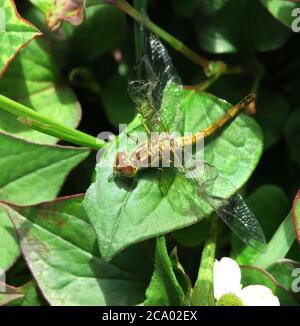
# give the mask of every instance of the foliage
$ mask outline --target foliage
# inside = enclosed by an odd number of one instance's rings
[[[216,305],[213,295],[213,264],[216,257],[231,256],[241,265],[243,286],[259,283],[270,288],[283,305],[299,305],[300,297],[293,289],[294,271],[300,264],[299,240],[300,236],[299,164],[300,160],[299,35],[292,31],[292,10],[298,6],[296,2],[280,0],[174,0],[164,1],[46,0],[3,0],[0,24],[0,95],[0,270],[6,273],[5,293],[0,293],[0,305],[27,306],[50,305]],[[176,106],[180,107],[181,123],[177,131],[198,132],[213,124],[234,104],[251,92],[257,93],[257,102],[205,141],[205,162],[217,168],[220,177],[213,185],[215,195],[228,198],[239,190],[261,224],[268,243],[268,253],[261,253],[246,245],[213,215],[213,209],[198,193],[196,185],[172,168],[164,170],[163,179],[159,170],[150,168],[140,172],[137,180],[120,179],[110,182],[115,157],[114,147],[127,139],[130,151],[135,150],[137,135],[147,140],[147,133],[127,90],[127,81],[132,75],[131,70],[143,50],[139,33],[142,8],[151,18],[143,18],[145,26],[165,44],[185,86],[179,101],[177,86],[165,87],[160,105],[169,122],[177,119]],[[110,132],[118,135],[108,142],[95,139],[100,132]],[[96,160],[95,150],[100,150],[110,166]],[[116,129],[123,123],[129,123],[127,131]],[[229,302],[225,296],[220,305]]]

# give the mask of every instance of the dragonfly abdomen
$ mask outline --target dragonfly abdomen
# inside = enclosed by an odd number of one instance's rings
[[[222,117],[220,118],[215,122],[206,128],[201,132],[195,134],[195,135],[191,136],[191,138],[186,140],[187,144],[195,144],[198,142],[203,140],[203,138],[206,138],[212,135],[225,125],[227,123],[236,117],[242,109],[246,108],[252,103],[255,101],[255,94],[250,94],[237,104],[229,109],[228,111],[224,113]]]

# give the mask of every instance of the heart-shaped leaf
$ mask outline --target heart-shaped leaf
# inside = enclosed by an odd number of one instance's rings
[[[1,46],[0,67],[0,78],[2,77],[9,64],[13,60],[15,56],[18,51],[35,37],[40,34],[38,30],[31,24],[20,16],[17,10],[15,5],[14,0],[1,0],[0,21],[0,42]]]
[[[219,10],[213,13],[209,13],[201,12],[201,5],[195,21],[195,26],[199,44],[202,48],[209,52],[218,53],[236,52],[247,53],[257,51],[264,52],[274,50],[282,46],[288,39],[291,35],[291,31],[287,28],[283,26],[273,17],[269,13],[259,1],[247,0],[229,0]]]
[[[0,82],[0,93],[20,102],[33,109],[71,127],[76,127],[81,119],[81,109],[73,92],[63,81],[57,64],[54,59],[47,43],[42,40],[35,40],[21,50],[18,56],[10,66],[4,77]],[[20,123],[15,117],[1,110],[0,115],[0,130],[26,140],[39,143],[53,144],[57,142],[56,138],[34,130]]]
[[[273,276],[280,285],[295,296],[300,304],[300,263],[298,262],[287,259],[283,259],[275,263],[268,267],[267,271]]]
[[[7,211],[15,226],[19,237],[23,255],[37,282],[42,293],[49,303],[56,306],[81,305],[132,305],[142,303],[144,299],[144,295],[152,273],[153,257],[153,246],[149,242],[121,254],[110,264],[103,262],[98,253],[96,237],[93,229],[89,224],[86,214],[81,205],[83,196],[74,196],[67,198],[62,198],[55,201],[29,207],[20,207],[3,205]]]
[[[89,155],[90,151],[86,149],[58,146],[42,145],[34,144],[0,133],[0,200],[6,201],[10,201],[16,204],[34,204],[42,201],[54,199],[59,191],[67,174],[80,162]]]
[[[34,144],[0,133],[0,200],[9,201],[19,204],[32,204],[48,200],[55,198],[61,187],[68,173],[79,163],[89,155],[89,150],[69,147],[42,145]],[[17,242],[14,227],[4,211],[0,208],[0,269],[8,270],[19,256],[20,252],[19,246]]]
[[[174,169],[165,169],[163,180],[168,184],[168,193],[162,194],[160,183],[159,172],[152,168],[139,173],[137,185],[129,180],[117,180],[113,182],[108,181],[111,175],[115,156],[113,152],[115,147],[113,142],[106,154],[108,160],[100,162],[97,166],[97,180],[88,190],[84,203],[85,208],[98,236],[100,251],[104,259],[110,259],[118,252],[130,245],[137,242],[176,230],[195,223],[201,220],[212,212],[212,208],[197,195],[197,190],[193,184],[182,175],[174,173]],[[228,198],[247,181],[256,166],[262,151],[262,137],[260,128],[252,118],[242,114],[216,135],[205,142],[205,161],[218,169],[221,177],[228,180],[233,186],[223,187],[214,186],[218,195]],[[214,122],[229,108],[230,104],[207,93],[185,90],[181,109],[184,115],[184,130],[195,133],[200,131]],[[140,124],[139,118],[129,125],[127,132],[132,136],[140,136],[144,129]],[[131,137],[128,148],[129,152],[137,146]]]

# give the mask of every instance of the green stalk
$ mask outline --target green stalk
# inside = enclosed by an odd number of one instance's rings
[[[40,132],[56,137],[62,140],[67,141],[74,144],[82,146],[86,146],[92,149],[98,150],[106,144],[104,140],[100,140],[92,136],[77,130],[73,128],[68,127],[61,123],[56,121],[41,113],[39,113],[27,107],[4,96],[0,95],[0,109],[5,111],[18,117],[20,122],[29,127]]]
[[[147,21],[143,21],[149,30],[167,43],[171,46],[176,50],[198,65],[202,67],[207,75],[208,76],[214,75],[214,72],[211,66],[216,62],[211,61],[199,55],[187,46],[181,41],[176,38],[172,35],[158,26],[149,19]],[[102,2],[113,5],[130,16],[139,23],[141,23],[143,19],[140,11],[133,7],[125,0],[99,0],[100,4]],[[225,67],[223,74],[230,74],[249,73],[254,71],[238,66],[230,66],[223,62],[217,62]]]
[[[134,27],[135,37],[135,43],[136,57],[136,61],[137,61],[141,58],[143,51],[142,39],[141,34],[140,26],[139,22],[135,21]],[[133,1],[134,5],[134,8],[140,12],[144,10],[146,13],[146,11],[148,4],[148,0],[135,0]]]
[[[210,233],[204,245],[204,249],[203,249],[199,271],[196,283],[193,292],[191,302],[191,306],[214,306],[215,304],[213,286],[213,270],[215,258],[216,247],[218,227],[218,219],[214,214],[211,218]]]
[[[166,42],[175,49],[180,52],[188,58],[205,69],[209,68],[210,61],[200,56],[188,47],[182,42],[161,28],[155,24],[149,19],[149,20],[145,23],[151,32],[152,32]],[[107,3],[115,6],[130,16],[139,23],[143,22],[142,21],[142,16],[140,12],[129,4],[126,0],[103,0]]]

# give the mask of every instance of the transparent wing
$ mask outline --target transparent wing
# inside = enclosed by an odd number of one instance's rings
[[[219,198],[211,196],[206,195],[206,201],[208,201],[218,215],[245,243],[254,248],[262,252],[266,252],[267,248],[266,240],[262,229],[259,223],[251,210],[245,202],[241,195],[236,192],[231,198],[227,199]]]
[[[251,210],[247,205],[240,194],[236,193],[230,198],[226,199],[214,194],[218,188],[218,193],[221,189],[231,185],[229,181],[224,179],[219,176],[216,168],[208,164],[204,164],[204,174],[201,176],[195,173],[196,169],[186,169],[186,177],[192,180],[197,186],[199,196],[207,202],[214,209],[217,214],[232,230],[238,237],[248,245],[264,253],[267,249],[266,240],[262,228]],[[198,164],[195,160],[194,165]]]
[[[180,102],[179,97],[183,96],[183,91],[182,84],[170,57],[166,49],[157,37],[150,33],[142,23],[141,30],[143,45],[143,56],[134,68],[128,83],[128,91],[132,99],[137,106],[137,109],[144,121],[150,131],[168,131],[176,129],[175,123],[180,120],[178,116],[180,109]]]

